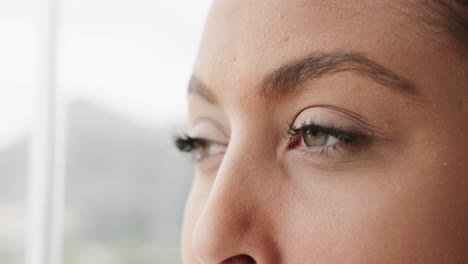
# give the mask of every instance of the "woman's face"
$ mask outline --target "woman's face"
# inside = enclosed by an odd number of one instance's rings
[[[465,263],[468,259],[468,77],[466,64],[452,46],[448,37],[424,23],[424,13],[415,1],[371,1],[279,0],[239,1],[217,0],[212,7],[189,89],[190,136],[206,143],[195,145],[196,174],[186,209],[183,232],[183,259],[185,263],[274,263]]]

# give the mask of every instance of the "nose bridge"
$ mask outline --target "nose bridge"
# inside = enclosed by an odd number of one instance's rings
[[[243,142],[231,142],[220,167],[203,210],[197,221],[192,239],[193,248],[200,261],[204,263],[218,263],[230,257],[242,254],[252,254],[251,250],[267,245],[268,236],[267,215],[261,213],[265,208],[260,197],[269,191],[261,184],[265,171],[259,164],[258,151],[254,151],[250,142],[244,138]]]

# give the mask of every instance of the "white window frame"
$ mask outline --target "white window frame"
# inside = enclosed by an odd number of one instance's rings
[[[65,178],[65,104],[57,84],[57,59],[59,0],[37,0],[38,19],[37,30],[38,45],[36,93],[33,117],[30,151],[28,189],[27,227],[25,249],[25,264],[62,264],[63,244],[63,222]]]

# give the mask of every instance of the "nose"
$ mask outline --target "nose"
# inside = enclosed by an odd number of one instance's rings
[[[234,257],[233,257],[226,260],[221,263],[222,264],[252,264],[257,262],[251,257],[246,255],[239,255]]]
[[[275,184],[265,182],[265,178],[271,178],[264,166],[258,161],[245,155],[243,151],[230,149],[226,154],[219,169],[207,200],[197,220],[192,236],[192,244],[194,252],[199,262],[204,264],[259,263],[277,263],[276,247],[274,241],[274,230],[269,212],[273,211],[268,201],[270,186]]]

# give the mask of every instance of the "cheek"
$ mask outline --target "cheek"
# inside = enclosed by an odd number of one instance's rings
[[[432,149],[421,144],[416,153],[400,153],[395,158],[363,168],[349,168],[345,170],[326,173],[304,167],[297,161],[290,160],[289,171],[291,187],[289,201],[282,212],[295,221],[286,222],[277,230],[282,230],[284,245],[291,253],[291,258],[298,257],[305,259],[315,256],[316,263],[379,263],[383,260],[395,263],[409,263],[417,258],[424,263],[462,263],[462,259],[467,257],[468,233],[468,182],[466,173],[468,166],[459,161],[463,160],[464,151],[453,150],[434,156]],[[441,159],[456,161],[444,165]]]
[[[393,258],[417,259],[425,263],[465,263],[468,256],[468,224],[468,196],[466,191],[468,187],[465,173],[468,169],[466,165],[460,166],[461,162],[442,162],[443,160],[462,161],[461,153],[452,148],[452,151],[435,155],[433,150],[443,148],[424,148],[422,144],[417,153],[404,155],[383,173],[376,172],[375,176],[384,178],[376,188],[366,190],[368,194],[366,207],[366,199],[361,199],[364,208],[361,221],[371,235],[368,243],[373,250],[376,254]],[[374,209],[368,205],[376,200]],[[372,244],[372,240],[381,242]],[[387,251],[390,247],[393,251]]]

